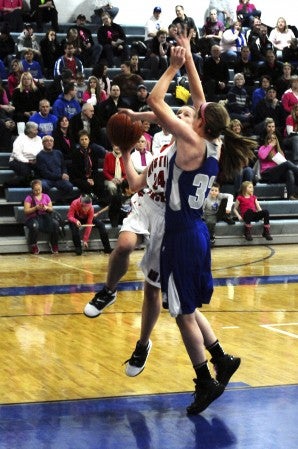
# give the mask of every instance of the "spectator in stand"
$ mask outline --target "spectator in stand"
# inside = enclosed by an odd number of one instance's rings
[[[286,61],[293,63],[293,65],[297,63],[298,57],[298,40],[296,37],[292,39],[288,47],[285,47],[283,50],[283,61],[288,62]]]
[[[114,114],[121,108],[125,108],[129,107],[128,103],[122,97],[120,88],[117,84],[112,84],[109,98],[99,104],[95,108],[95,113],[99,120],[101,128],[105,128],[107,124],[109,118]]]
[[[264,98],[259,101],[255,110],[254,121],[256,125],[254,129],[256,134],[260,134],[264,126],[265,118],[271,118],[274,120],[276,127],[280,134],[282,134],[284,130],[285,122],[285,114],[282,106],[280,102],[277,98],[277,94],[275,86],[270,86],[267,90]]]
[[[242,31],[241,21],[235,21],[231,26],[231,27],[224,31],[220,43],[222,55],[222,59],[234,67],[241,53],[242,46],[246,46],[246,39]]]
[[[275,54],[273,50],[267,50],[265,57],[265,61],[259,64],[257,74],[258,72],[258,77],[261,77],[262,75],[266,75],[270,76],[272,83],[275,84],[277,80],[277,79],[281,77],[283,73],[283,64],[282,62],[277,60]]]
[[[13,143],[16,138],[17,129],[16,127],[16,123],[8,116],[3,115],[2,111],[1,113],[0,128],[0,152],[11,152],[13,148]]]
[[[65,42],[64,47],[64,55],[57,59],[54,66],[54,77],[62,76],[62,69],[68,69],[72,72],[72,76],[76,79],[77,73],[84,73],[84,69],[83,65],[81,61],[78,57],[74,56],[75,50],[73,43]]]
[[[147,140],[145,136],[141,136],[138,142],[137,142],[133,151],[131,154],[131,160],[135,169],[138,173],[142,173],[148,165],[152,162],[153,158],[152,152],[147,149],[148,145]]]
[[[259,19],[255,19],[256,24],[252,31],[247,39],[248,44],[250,48],[252,60],[258,65],[262,62],[266,60],[266,54],[268,50],[273,50],[273,45],[269,39],[267,33],[267,26],[261,23],[260,23]]]
[[[145,107],[147,107],[147,105],[146,101],[149,94],[147,87],[143,84],[140,84],[137,88],[136,98],[132,101],[131,105],[131,109],[136,112],[140,111]]]
[[[213,45],[211,48],[211,56],[205,59],[203,66],[203,74],[204,72],[203,84],[207,101],[215,101],[219,99],[225,99],[228,91],[229,71],[227,63],[221,59],[221,54],[219,45]]]
[[[293,75],[291,78],[291,87],[287,90],[286,90],[282,96],[281,102],[286,114],[290,114],[292,109],[294,105],[298,103],[298,75]]]
[[[131,73],[134,74],[141,76],[143,79],[142,70],[140,66],[140,64],[139,55],[137,54],[131,54],[130,59],[130,63]]]
[[[284,133],[285,137],[283,143],[284,151],[286,156],[288,160],[292,161],[294,164],[298,166],[298,103],[293,106],[291,113],[287,118],[286,123],[285,131]]]
[[[92,75],[88,78],[87,82],[87,86],[85,91],[82,96],[82,102],[85,103],[89,103],[94,106],[107,99],[108,97],[105,91],[102,89],[98,79],[94,76]]]
[[[79,72],[76,76],[76,98],[80,104],[81,106],[83,102],[82,98],[87,88],[87,82],[84,74]]]
[[[265,98],[266,92],[269,87],[270,87],[271,83],[271,78],[267,75],[263,75],[260,79],[260,87],[257,88],[253,91],[252,96],[252,111],[254,116],[255,114],[257,105],[260,100]]]
[[[92,71],[92,75],[96,77],[99,81],[102,90],[104,90],[108,97],[110,94],[111,84],[111,80],[108,76],[108,65],[102,62],[95,66]]]
[[[65,116],[61,116],[58,120],[56,128],[53,132],[52,136],[54,137],[54,148],[60,151],[63,155],[67,169],[67,172],[70,173],[70,169],[72,161],[72,153],[76,148],[76,143],[69,130],[69,119]]]
[[[162,127],[161,131],[156,132],[153,136],[152,141],[152,153],[154,157],[158,155],[160,155],[159,154],[163,148],[169,145],[172,139],[172,134],[167,131],[166,128]]]
[[[99,151],[101,157],[103,158],[105,154],[105,150],[102,154],[102,148],[98,148],[96,147],[104,144],[103,138],[104,140],[102,129],[101,129],[98,116],[94,114],[94,106],[89,103],[84,103],[81,112],[73,116],[70,120],[69,127],[71,135],[78,145],[80,136],[79,131],[83,129],[88,133],[90,140],[91,145],[94,146],[96,144],[95,148]]]
[[[0,80],[5,79],[7,79],[7,73],[6,68],[2,60],[0,58]]]
[[[54,29],[50,28],[46,33],[44,37],[40,40],[40,49],[42,57],[44,68],[46,78],[52,79],[54,75],[54,69],[55,63],[60,56],[61,56],[63,52],[62,47],[56,36],[56,32]]]
[[[202,37],[205,42],[206,49],[205,53],[210,54],[212,45],[219,45],[223,35],[225,28],[222,22],[218,20],[217,13],[217,9],[212,9],[209,14],[209,16],[206,21],[202,29]]]
[[[251,27],[253,21],[254,17],[261,18],[261,11],[256,9],[255,5],[250,3],[250,0],[239,0],[239,4],[236,9],[236,14],[238,19],[241,20],[243,28],[244,27]]]
[[[99,166],[98,157],[98,153],[94,150],[90,144],[89,134],[84,130],[79,130],[79,145],[72,154],[72,162],[70,175],[70,179],[73,184],[79,188],[81,192],[95,196],[97,202],[106,204],[103,180],[98,170]]]
[[[42,139],[37,135],[38,131],[38,127],[36,123],[32,122],[27,122],[25,126],[24,133],[20,134],[15,140],[13,144],[13,150],[9,160],[9,167],[16,173],[16,177],[12,180],[11,185],[23,185],[28,186],[31,179],[35,176],[36,156],[42,149]]]
[[[76,99],[76,88],[75,83],[71,82],[64,86],[64,92],[60,94],[54,103],[52,108],[53,114],[57,116],[57,118],[65,116],[70,119],[81,111],[81,107],[79,103]]]
[[[78,256],[82,254],[82,243],[85,250],[88,249],[88,243],[93,226],[97,228],[104,249],[104,253],[109,254],[113,251],[110,245],[109,238],[104,223],[100,220],[99,215],[103,212],[101,211],[94,213],[94,209],[91,196],[85,194],[72,201],[67,215],[67,219],[69,224],[72,235],[72,239],[75,247],[75,252]],[[81,244],[81,230],[84,229],[82,241]]]
[[[256,222],[263,219],[264,225],[262,235],[266,240],[271,241],[273,240],[270,234],[270,230],[269,213],[267,209],[262,210],[262,209],[257,198],[254,194],[254,190],[253,183],[246,181],[241,184],[241,190],[236,200],[234,207],[234,212],[237,217],[239,221],[244,221],[245,225],[244,230],[244,236],[247,241],[252,241],[253,239],[251,232],[252,228],[251,222],[253,221]]]
[[[293,200],[298,198],[295,195],[295,189],[298,185],[298,167],[290,161],[286,160],[285,156],[281,148],[278,140],[275,134],[266,136],[265,144],[259,148],[258,155],[260,163],[260,172],[262,181],[268,183],[276,183],[285,182],[286,184],[288,199]]]
[[[207,15],[209,15],[211,10],[214,9],[216,10],[218,19],[220,21],[228,28],[235,20],[235,13],[233,9],[233,7],[230,0],[210,0],[208,9],[207,11]]]
[[[17,86],[19,85],[23,71],[23,67],[21,63],[18,59],[14,59],[11,61],[10,68],[10,72],[8,76],[8,83],[7,87],[9,98],[10,99],[11,99],[14,91]]]
[[[145,42],[151,39],[156,36],[157,32],[161,29],[166,29],[167,27],[167,23],[165,23],[161,17],[162,10],[161,7],[157,6],[153,8],[153,14],[147,21],[145,25]]]
[[[13,37],[11,36],[9,26],[8,24],[4,22],[1,26],[0,31],[0,58],[4,63],[7,67],[9,67],[12,59],[13,59],[15,52],[15,42]]]
[[[242,73],[237,73],[234,77],[234,84],[229,90],[227,94],[227,100],[226,107],[229,113],[231,119],[236,119],[240,120],[244,129],[244,133],[248,134],[251,129],[252,123],[252,115],[250,111],[250,99],[248,94],[244,86],[245,84],[245,79]]]
[[[66,68],[63,68],[61,73],[61,77],[60,75],[55,77],[53,81],[49,84],[48,88],[47,86],[46,96],[49,100],[51,105],[52,105],[60,94],[64,92],[64,87],[68,84],[72,82],[75,83],[76,81],[72,73],[72,71]]]
[[[21,63],[23,67],[24,72],[30,72],[35,81],[40,83],[43,84],[43,80],[44,76],[43,75],[41,66],[39,62],[35,60],[34,59],[34,53],[31,49],[27,49],[23,54],[23,59],[21,59]]]
[[[36,171],[42,182],[42,188],[45,193],[50,194],[50,190],[53,188],[57,189],[60,195],[59,200],[64,200],[72,196],[73,186],[69,180],[69,176],[67,170],[64,158],[61,152],[54,148],[54,138],[49,135],[45,135],[42,139],[43,149],[36,155]]]
[[[13,105],[15,108],[14,117],[17,122],[27,122],[30,118],[39,108],[39,103],[42,98],[44,98],[44,91],[38,87],[33,78],[31,72],[23,72],[21,76],[19,85],[14,89],[11,100]]]
[[[255,85],[255,81],[257,80],[256,72],[256,65],[251,60],[250,48],[246,45],[241,48],[239,57],[234,66],[235,73],[242,73],[245,78],[245,84],[248,91],[251,95],[252,89]]]
[[[286,21],[284,17],[278,17],[276,25],[272,30],[269,35],[269,39],[272,43],[278,59],[282,59],[283,49],[289,46],[291,42],[291,40],[295,38],[293,31],[289,28]]]
[[[283,136],[278,130],[274,121],[271,117],[269,117],[264,120],[263,127],[260,131],[259,137],[258,140],[259,146],[261,146],[265,144],[265,139],[269,137],[270,136],[275,135],[280,143],[282,144]]]
[[[152,143],[153,135],[152,137],[151,124],[149,120],[144,119],[142,120],[143,136],[145,138],[147,142],[147,150],[151,152]],[[154,126],[153,124],[152,126]]]
[[[97,35],[99,44],[103,46],[103,50],[102,55],[107,61],[109,67],[113,67],[116,66],[116,62],[115,57],[119,57],[122,62],[129,59],[129,49],[127,43],[127,39],[123,28],[118,24],[114,23],[111,17],[108,13],[103,13],[101,17],[103,24],[97,31]]]
[[[119,147],[113,144],[112,148],[112,152],[107,152],[105,156],[103,170],[104,184],[110,196],[117,195],[121,193],[123,189],[125,183],[127,183],[126,178],[126,174],[121,152]]]
[[[24,202],[25,224],[29,229],[29,234],[28,241],[30,248],[30,252],[35,255],[39,255],[39,248],[37,243],[38,239],[38,232],[41,231],[49,234],[49,245],[50,249],[53,254],[58,254],[59,248],[58,249],[59,227],[58,222],[52,218],[53,207],[52,202],[49,196],[42,192],[42,184],[40,180],[36,179],[31,182],[32,193],[26,197]]]
[[[18,52],[17,55],[18,58],[22,58],[24,54],[24,52],[30,49],[32,50],[34,54],[34,58],[39,61],[40,61],[41,55],[40,46],[34,33],[33,26],[30,24],[26,24],[23,30],[16,40],[18,40],[17,47]]]
[[[21,32],[24,26],[22,16],[23,0],[0,0],[0,13],[1,21],[6,22],[9,26],[10,31],[17,32]]]
[[[162,29],[157,32],[156,36],[149,41],[147,47],[147,53],[145,59],[142,66],[150,71],[149,75],[149,79],[153,79],[155,80],[159,79],[168,66],[168,52],[171,44],[167,40],[167,31]]]
[[[59,32],[58,19],[58,12],[56,8],[55,4],[53,0],[30,0],[31,15],[32,19],[36,21],[37,29],[38,33],[43,31],[43,23],[51,22],[52,28],[57,32]]]
[[[283,75],[277,79],[275,84],[277,92],[277,98],[280,99],[285,91],[289,89],[291,85],[291,80],[293,69],[292,65],[288,62],[284,62],[283,65]]]
[[[103,48],[99,43],[95,43],[93,39],[91,31],[86,27],[86,16],[82,14],[78,14],[76,21],[76,25],[75,27],[77,30],[80,43],[81,52],[80,56],[83,62],[86,67],[90,67],[96,65],[99,61]]]
[[[172,23],[177,25],[181,25],[182,27],[186,25],[188,30],[191,29],[197,29],[193,18],[189,17],[185,14],[184,7],[181,5],[177,5],[175,8],[176,17],[172,22]]]
[[[214,182],[204,203],[203,210],[203,217],[206,224],[208,228],[210,239],[211,246],[215,244],[215,235],[216,223],[220,221],[224,221],[230,225],[234,225],[236,221],[232,220],[231,211],[233,204],[233,195],[226,193],[220,193],[220,185],[216,182]]]
[[[93,0],[92,3],[94,8],[94,12],[96,17],[96,22],[100,25],[102,25],[102,17],[103,13],[108,13],[113,20],[119,12],[119,8],[112,5],[112,2],[109,2],[105,0]]]
[[[7,93],[4,87],[3,86],[1,78],[0,80],[0,120],[2,120],[5,118],[11,118],[13,117],[13,113],[15,109],[10,103],[8,99]]]
[[[37,112],[31,116],[30,121],[37,123],[38,127],[38,134],[42,139],[46,135],[52,136],[57,124],[58,119],[56,115],[50,113],[51,108],[50,103],[47,99],[42,99],[39,103],[39,112]]]
[[[120,86],[121,94],[124,100],[129,104],[131,104],[135,97],[137,93],[137,89],[140,84],[143,83],[143,78],[136,74],[131,73],[130,61],[126,61],[121,63],[120,70],[120,74],[116,75],[113,79],[113,84]]]

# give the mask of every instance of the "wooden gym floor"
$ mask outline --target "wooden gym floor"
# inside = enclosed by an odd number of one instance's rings
[[[261,449],[297,448],[296,418],[298,410],[297,402],[298,274],[298,245],[216,248],[212,250],[215,291],[210,305],[203,308],[226,351],[242,357],[242,363],[223,395],[198,417],[186,417],[185,408],[192,401],[193,373],[174,320],[163,310],[152,336],[153,346],[144,372],[136,378],[127,378],[122,364],[129,358],[139,334],[142,299],[142,274],[138,265],[142,255],[141,249],[132,255],[130,269],[119,285],[118,300],[97,319],[88,319],[82,313],[83,307],[105,280],[108,256],[93,252],[78,257],[73,254],[0,255],[0,338],[1,342],[0,395],[0,449],[150,449],[205,449],[218,448]]]

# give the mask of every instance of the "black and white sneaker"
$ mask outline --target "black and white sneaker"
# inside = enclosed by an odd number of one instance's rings
[[[135,349],[131,356],[132,357],[125,362],[124,362],[126,366],[125,369],[126,375],[130,377],[134,377],[138,375],[143,371],[152,346],[152,342],[150,339],[146,347],[140,344],[140,342],[138,341]]]
[[[192,415],[196,415],[200,413],[206,409],[209,405],[223,393],[225,389],[225,386],[214,379],[199,382],[197,379],[193,379],[196,385],[195,388],[194,397],[195,397],[194,401],[191,405],[187,407],[187,414]]]
[[[232,376],[240,366],[241,360],[239,357],[235,357],[231,355],[227,354],[223,355],[225,356],[219,358],[215,360],[211,358],[211,363],[213,363],[216,374],[216,380],[225,386],[227,385],[229,381]]]
[[[111,305],[116,301],[117,291],[112,292],[105,287],[102,287],[104,288],[97,293],[96,293],[92,300],[86,305],[84,309],[84,313],[87,317],[94,318],[101,314],[105,308]]]

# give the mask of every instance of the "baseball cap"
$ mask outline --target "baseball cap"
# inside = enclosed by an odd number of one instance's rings
[[[154,7],[153,13],[161,13],[162,12],[161,7],[157,6],[158,7]]]
[[[77,16],[77,20],[86,20],[86,16],[82,14],[80,14]]]
[[[137,90],[144,89],[148,90],[147,89],[147,88],[144,84],[140,84],[139,86],[138,84]]]

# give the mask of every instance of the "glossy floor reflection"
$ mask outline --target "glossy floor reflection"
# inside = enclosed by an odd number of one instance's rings
[[[177,449],[213,449],[217,448],[244,449],[297,449],[297,435],[294,429],[298,410],[297,400],[298,386],[293,385],[274,387],[253,388],[238,384],[231,384],[223,395],[204,412],[200,416],[186,417],[185,408],[191,400],[191,393],[136,396],[100,399],[1,406],[0,411],[1,448],[20,449]]]

